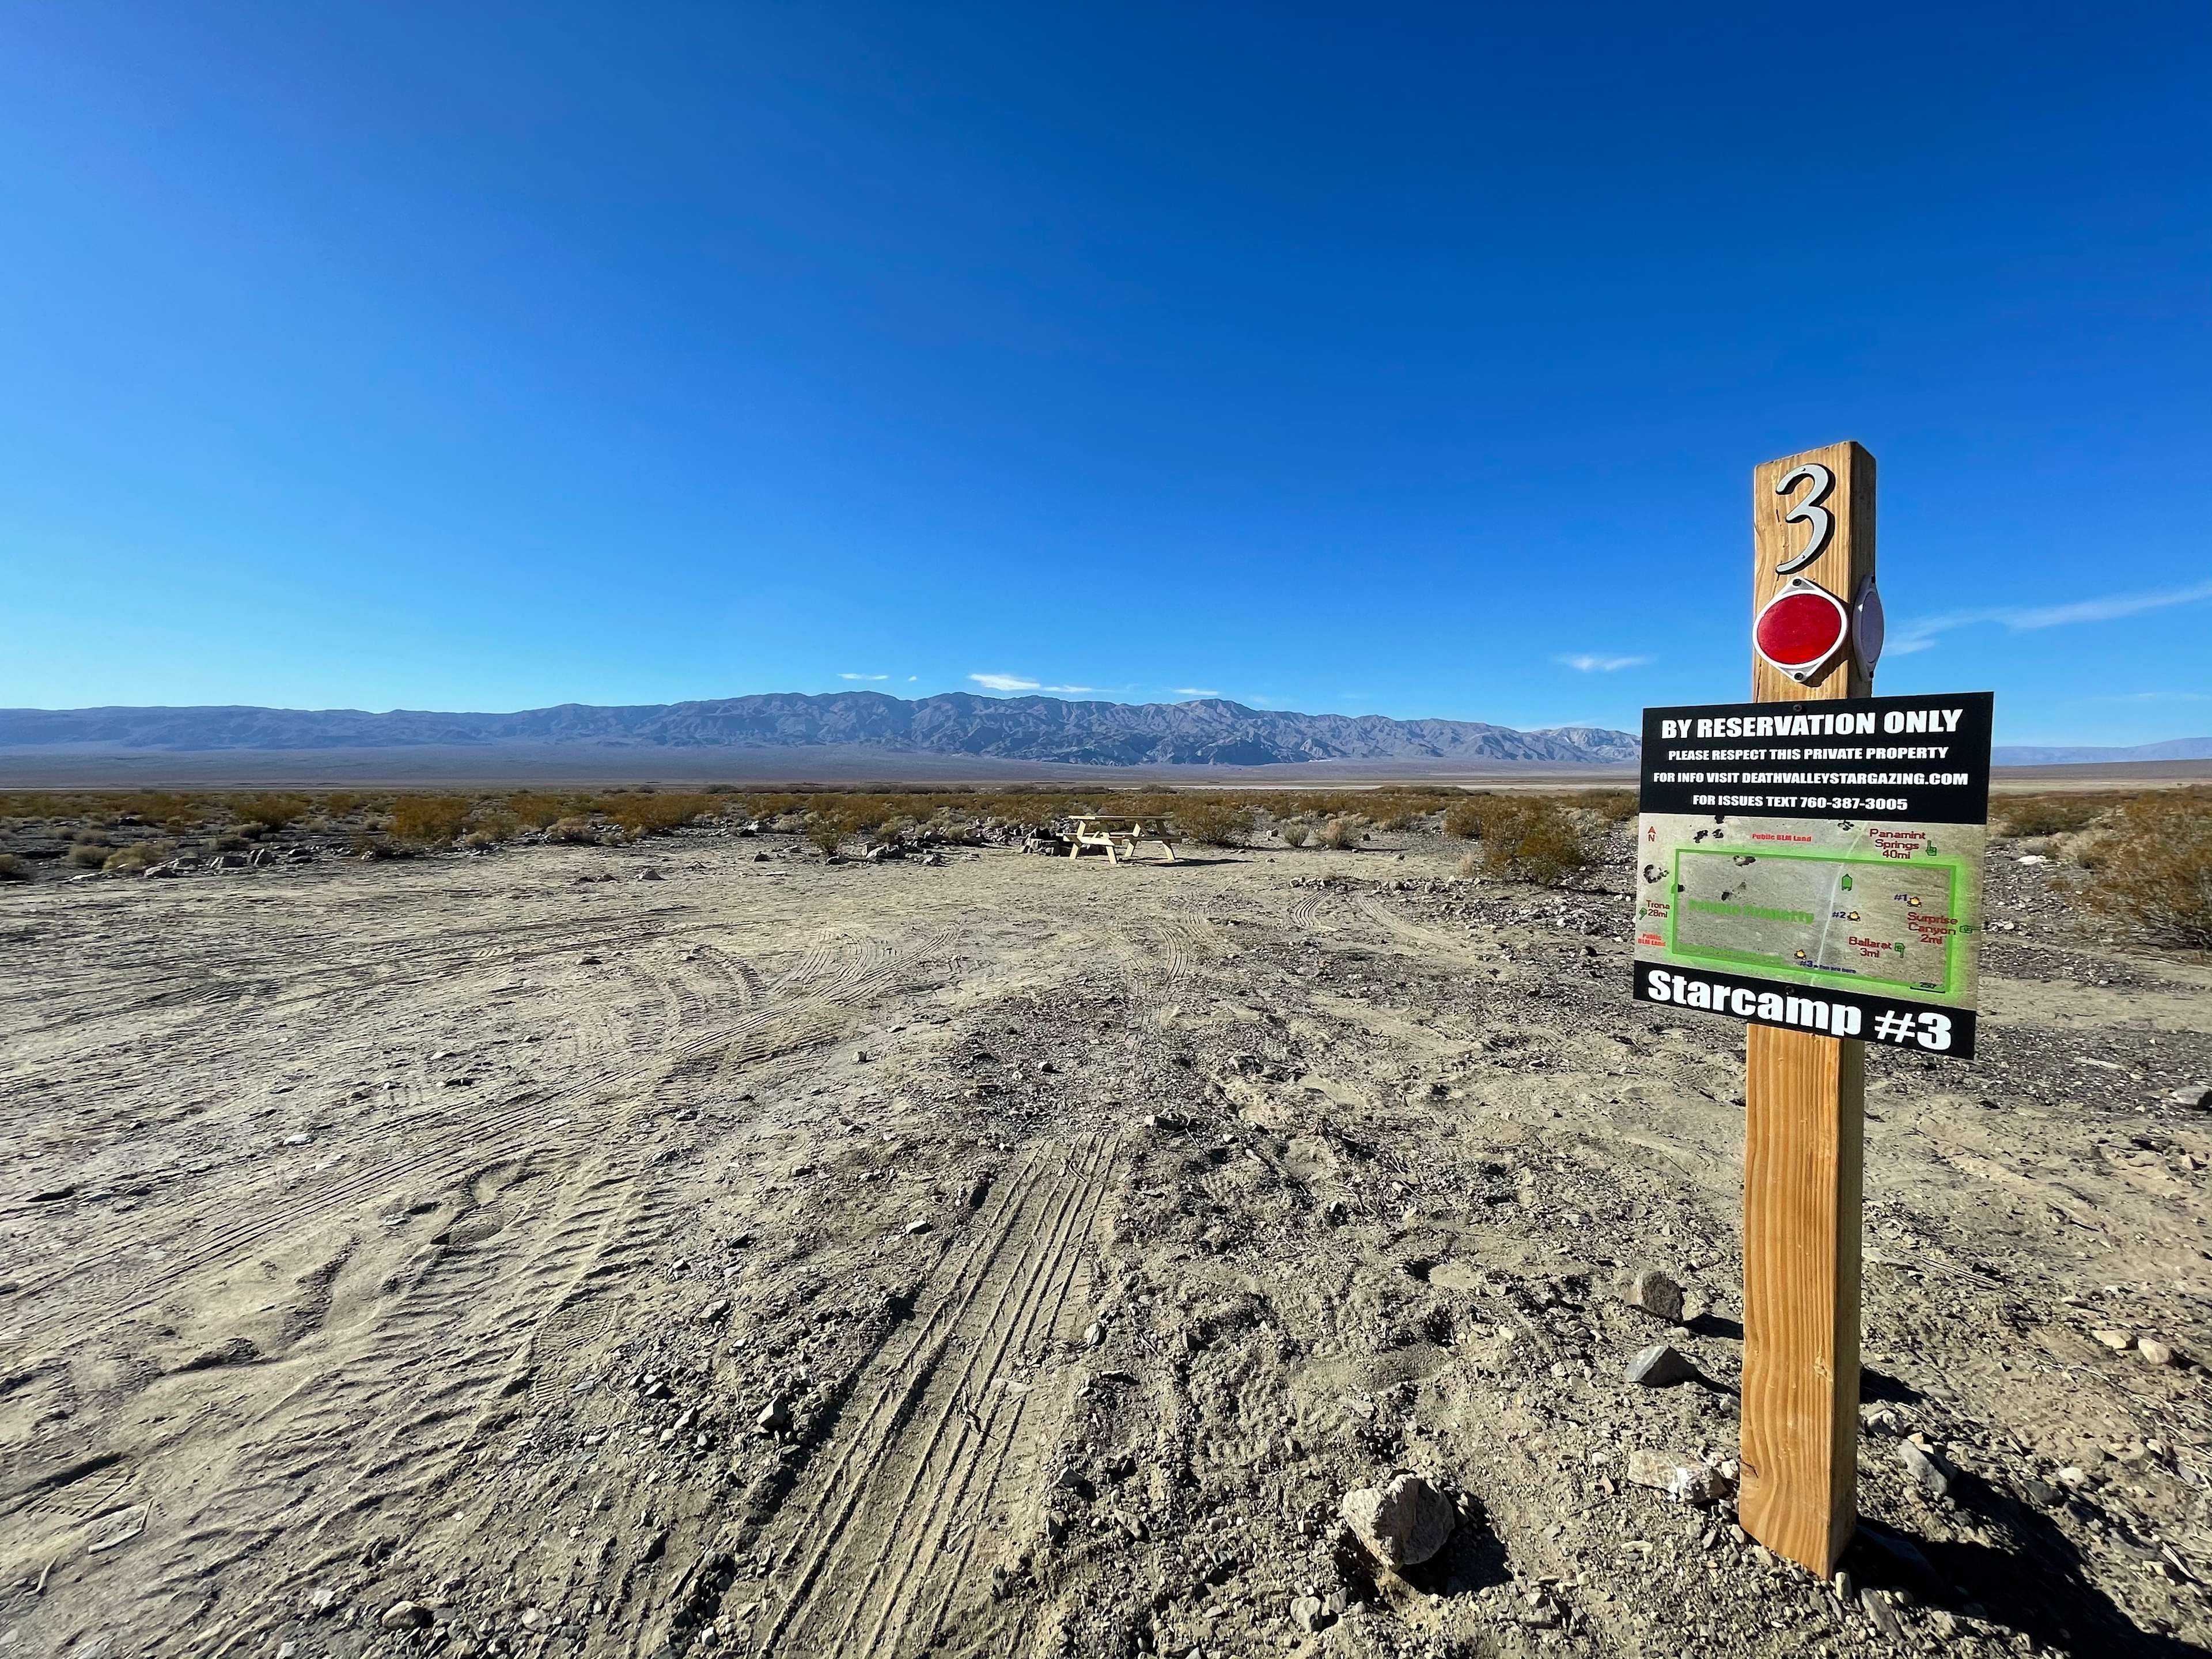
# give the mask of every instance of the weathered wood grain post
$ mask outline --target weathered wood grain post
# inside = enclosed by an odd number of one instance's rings
[[[1741,1394],[1740,1522],[1759,1542],[1826,1577],[1854,1531],[1860,1330],[1863,1070],[1862,1041],[1753,1024],[1747,1035],[1745,1232],[1745,1340]],[[1796,577],[1850,600],[1875,572],[1875,465],[1869,453],[1847,441],[1764,464],[1753,470],[1754,617]],[[1753,653],[1753,700],[1807,703],[1870,695],[1870,676],[1848,650],[1803,684]]]

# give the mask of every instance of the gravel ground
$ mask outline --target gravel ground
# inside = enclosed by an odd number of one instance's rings
[[[1769,1556],[1734,1528],[1727,1496],[1740,1360],[1741,1029],[1629,1001],[1626,881],[1565,894],[1454,879],[1461,844],[1400,835],[1355,852],[1238,850],[1133,867],[951,848],[940,863],[829,864],[792,838],[698,833],[623,847],[542,847],[368,865],[332,850],[168,880],[42,881],[0,896],[0,1653],[1056,1655],[2195,1654],[2210,1641],[2206,1183],[2212,1116],[2174,1097],[2212,1080],[2212,965],[2106,939],[2066,901],[2061,868],[1993,845],[1981,1059],[1970,1065],[1869,1052],[1862,1531],[1833,1583]],[[1346,1528],[1341,1499],[1407,1470],[1449,1502],[1449,1540],[1427,1561],[1389,1570]],[[1663,1388],[1623,1380],[1633,1358],[1662,1342],[1695,1374]],[[1634,1273],[1663,1273],[1686,1297],[1672,1319],[1627,1299]],[[1638,1483],[1671,1462],[1702,1504]]]

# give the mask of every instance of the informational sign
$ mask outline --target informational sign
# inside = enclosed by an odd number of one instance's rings
[[[1973,1054],[1992,709],[1990,693],[1649,709],[1644,718],[1633,991],[1639,1000],[1959,1058]]]

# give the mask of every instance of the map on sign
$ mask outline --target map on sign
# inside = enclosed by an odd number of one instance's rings
[[[1726,814],[1650,814],[1639,822],[1636,957],[1640,961],[1751,975],[1763,980],[1850,989],[1911,1002],[1970,1008],[1975,1005],[1979,871],[1985,833],[1981,825],[1872,823],[1841,818],[1741,817]]]

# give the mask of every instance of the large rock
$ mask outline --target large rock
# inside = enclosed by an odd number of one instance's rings
[[[1701,1373],[1688,1358],[1668,1344],[1655,1344],[1637,1353],[1625,1371],[1626,1382],[1649,1388],[1662,1388],[1701,1378]]]
[[[1362,1548],[1377,1563],[1395,1569],[1419,1565],[1432,1559],[1449,1539],[1456,1519],[1451,1501],[1419,1475],[1401,1473],[1384,1486],[1353,1490],[1343,1498],[1340,1512]]]
[[[1719,1468],[1700,1463],[1691,1463],[1671,1455],[1639,1448],[1631,1453],[1626,1471],[1628,1480],[1634,1484],[1661,1491],[1683,1502],[1703,1506],[1717,1504],[1733,1494],[1735,1482]]]
[[[1951,1474],[1942,1462],[1910,1440],[1899,1443],[1899,1458],[1912,1481],[1930,1501],[1941,1502],[1950,1497]]]
[[[1681,1285],[1668,1275],[1654,1268],[1638,1271],[1632,1279],[1627,1297],[1631,1304],[1670,1323],[1681,1323],[1684,1311],[1684,1293]]]

